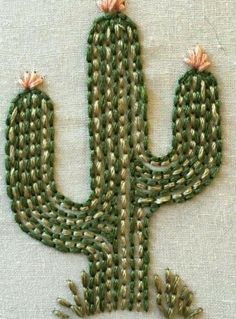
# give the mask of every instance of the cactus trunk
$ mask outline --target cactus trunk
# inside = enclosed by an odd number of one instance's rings
[[[82,253],[88,256],[90,267],[89,274],[83,272],[84,299],[83,304],[76,305],[83,314],[92,314],[96,312],[120,308],[129,309],[148,310],[148,268],[149,264],[148,241],[148,232],[149,218],[163,202],[179,202],[189,199],[202,190],[217,173],[221,160],[221,140],[217,84],[212,74],[193,70],[187,72],[180,80],[176,92],[173,117],[173,139],[171,152],[166,156],[157,158],[151,154],[148,147],[147,96],[142,68],[140,46],[136,27],[132,21],[124,15],[116,13],[106,15],[95,22],[88,39],[88,100],[91,159],[91,194],[87,202],[83,204],[75,203],[58,192],[54,178],[54,145],[53,106],[49,97],[38,89],[26,90],[18,95],[12,104],[7,121],[7,159],[6,163],[7,173],[8,194],[12,200],[12,209],[22,229],[45,244],[65,252]]]

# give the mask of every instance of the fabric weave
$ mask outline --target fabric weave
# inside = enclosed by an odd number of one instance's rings
[[[219,174],[210,187],[205,190],[201,196],[183,204],[165,206],[151,219],[151,273],[164,274],[164,270],[167,266],[179,273],[182,277],[196,293],[197,301],[205,310],[204,318],[215,319],[222,318],[233,319],[236,309],[236,278],[234,273],[236,258],[236,225],[234,216],[236,209],[234,202],[236,186],[235,164],[236,152],[234,133],[236,113],[235,102],[236,59],[235,22],[236,5],[234,1],[209,1],[203,0],[195,2],[185,0],[157,2],[153,0],[129,1],[126,12],[137,24],[142,36],[143,58],[149,97],[148,111],[152,149],[154,154],[165,154],[170,147],[171,137],[171,117],[174,91],[178,78],[186,68],[182,61],[187,48],[199,43],[209,52],[213,65],[212,70],[218,79],[222,104],[221,112],[223,121],[224,153],[223,165]],[[0,67],[3,71],[0,79],[1,85],[1,108],[0,121],[1,125],[0,210],[1,235],[0,266],[1,303],[0,318],[27,319],[55,318],[51,313],[54,300],[59,296],[67,297],[65,279],[70,278],[78,282],[81,270],[87,270],[88,265],[85,257],[81,255],[65,255],[44,246],[23,234],[13,219],[5,189],[4,172],[4,136],[5,120],[11,98],[18,90],[16,82],[22,71],[35,69],[46,76],[47,86],[45,90],[54,101],[56,117],[56,178],[62,192],[74,200],[81,202],[87,199],[89,192],[89,148],[88,144],[86,86],[86,40],[92,22],[99,14],[93,0],[47,1],[41,0],[28,2],[21,0],[0,0],[0,6],[5,9],[0,13]],[[115,314],[116,318],[155,318],[160,317],[154,301],[154,287],[151,291],[152,306],[148,314],[119,312]],[[101,314],[98,318],[110,318],[110,314]]]

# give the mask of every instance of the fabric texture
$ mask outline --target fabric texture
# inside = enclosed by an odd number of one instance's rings
[[[236,311],[236,223],[234,215],[236,211],[235,199],[236,183],[236,145],[235,138],[236,116],[235,94],[236,90],[236,2],[232,0],[201,1],[179,0],[175,1],[129,0],[126,12],[136,23],[139,29],[142,45],[143,59],[149,98],[148,114],[152,151],[156,154],[164,154],[170,149],[171,139],[171,116],[174,92],[177,81],[187,68],[182,62],[187,49],[198,43],[206,49],[213,64],[211,70],[218,80],[222,104],[221,108],[224,150],[223,163],[220,173],[205,191],[188,202],[163,206],[153,217],[151,222],[150,251],[151,256],[150,285],[151,308],[147,314],[122,312],[97,315],[96,318],[161,318],[156,306],[154,288],[152,284],[154,273],[164,276],[164,270],[168,267],[181,276],[196,294],[196,304],[204,308],[203,318],[214,319],[226,318],[234,319]],[[1,226],[0,239],[1,243],[0,256],[0,319],[36,319],[55,318],[51,312],[56,306],[56,297],[70,297],[66,284],[67,279],[75,280],[79,284],[80,272],[89,267],[86,258],[81,255],[64,254],[47,247],[27,236],[14,221],[6,191],[4,169],[5,120],[11,100],[18,92],[17,79],[26,70],[36,70],[46,76],[44,89],[54,102],[55,109],[56,149],[56,180],[60,191],[74,200],[80,202],[86,200],[90,192],[89,183],[89,170],[90,164],[87,122],[86,80],[87,76],[86,49],[87,36],[93,21],[100,14],[96,7],[94,0],[61,0],[57,1],[33,0],[29,2],[24,0],[0,0],[0,51],[1,86],[0,139],[0,222]]]

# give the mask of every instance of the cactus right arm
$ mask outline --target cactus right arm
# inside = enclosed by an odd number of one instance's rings
[[[213,75],[206,71],[189,70],[179,81],[175,96],[172,123],[173,137],[171,150],[167,155],[160,157],[154,156],[149,149],[148,140],[147,102],[147,94],[144,82],[144,76],[141,62],[141,55],[139,41],[137,32],[133,32],[134,36],[132,37],[130,46],[132,62],[130,63],[132,74],[132,82],[134,95],[135,99],[133,105],[135,109],[134,126],[133,132],[134,140],[134,148],[136,160],[135,174],[137,187],[136,196],[137,202],[143,206],[148,206],[154,212],[159,205],[165,202],[173,201],[180,202],[191,198],[202,190],[216,175],[220,167],[222,154],[221,153],[222,143],[221,138],[220,117],[219,113],[220,107],[217,82]]]
[[[172,150],[168,155],[162,158],[154,158],[148,148],[147,137],[148,136],[145,121],[146,115],[144,115],[143,128],[143,132],[146,143],[141,143],[138,135],[136,147],[138,158],[136,168],[137,185],[139,189],[136,193],[138,202],[148,206],[154,202],[153,211],[159,205],[165,202],[172,201],[180,202],[191,198],[198,193],[214,178],[218,171],[221,163],[221,135],[219,109],[220,105],[218,97],[218,92],[217,83],[213,75],[207,72],[200,72],[192,70],[186,73],[180,80],[176,91],[173,118],[173,133]],[[143,112],[146,113],[146,107],[143,103]],[[136,129],[141,131],[137,124]]]

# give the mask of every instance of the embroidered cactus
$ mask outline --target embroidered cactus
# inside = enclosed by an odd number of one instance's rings
[[[54,145],[53,104],[49,97],[35,86],[41,83],[40,78],[26,74],[21,83],[25,89],[12,102],[7,120],[6,147],[7,191],[12,203],[12,209],[21,228],[32,237],[47,245],[64,252],[82,253],[88,256],[89,266],[89,273],[83,272],[82,279],[84,290],[84,297],[80,299],[78,290],[73,282],[67,282],[74,297],[75,306],[63,299],[58,300],[59,304],[70,309],[80,317],[98,312],[126,309],[149,310],[148,277],[149,255],[148,247],[149,219],[163,203],[172,202],[178,203],[190,199],[208,185],[218,172],[221,162],[221,137],[217,81],[212,74],[204,70],[208,62],[205,53],[197,51],[186,62],[194,66],[179,81],[174,100],[172,150],[164,157],[154,157],[148,148],[147,96],[141,59],[141,49],[136,26],[126,15],[117,12],[107,14],[96,20],[89,35],[87,59],[88,63],[88,103],[91,162],[91,194],[87,202],[80,204],[73,202],[58,191],[54,178]],[[161,291],[156,279],[158,295],[158,304],[161,310]],[[162,311],[167,318],[174,318],[174,309],[172,312]],[[56,315],[62,318],[70,318],[60,311],[55,311]],[[185,317],[192,313],[185,309],[181,314]],[[185,307],[190,307],[186,300]],[[177,292],[173,289],[172,296]]]

